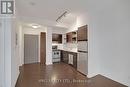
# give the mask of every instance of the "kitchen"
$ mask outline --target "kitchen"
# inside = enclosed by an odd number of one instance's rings
[[[84,25],[73,31],[66,32],[63,34],[53,33],[52,36],[52,59],[53,63],[58,63],[62,62],[68,64],[77,70],[81,73],[85,75],[87,75],[87,64],[88,60],[87,62],[88,54],[88,36],[87,38],[88,34],[87,35],[88,31],[88,26],[86,25]]]

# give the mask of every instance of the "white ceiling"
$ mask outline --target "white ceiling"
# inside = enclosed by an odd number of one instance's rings
[[[80,14],[81,14],[84,9],[84,8],[86,1],[87,0],[16,0],[16,7],[19,17],[25,21],[30,21],[28,20],[33,19],[33,23],[35,19],[36,21],[40,20],[40,22],[42,22],[48,25],[48,23],[50,23],[49,25],[53,25],[51,26],[57,25],[56,20],[64,11],[68,11],[69,14],[64,18],[62,20],[59,24],[67,26],[69,26],[74,22],[76,21],[76,17]]]

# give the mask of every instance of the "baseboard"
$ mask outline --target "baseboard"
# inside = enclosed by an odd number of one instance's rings
[[[113,78],[111,76],[104,74],[98,74],[101,75],[109,79],[119,83],[127,86],[127,87],[130,87],[130,86],[127,85],[129,84],[126,83]]]
[[[95,74],[97,73],[93,74],[88,74],[87,77],[90,78],[94,77],[98,75],[99,75],[99,73]]]

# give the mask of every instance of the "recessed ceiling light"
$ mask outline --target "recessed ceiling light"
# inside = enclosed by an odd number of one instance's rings
[[[42,26],[38,24],[29,24],[30,27],[35,28],[33,29],[39,28]]]
[[[36,29],[37,28],[38,28],[40,27],[36,25],[32,25],[32,27]]]

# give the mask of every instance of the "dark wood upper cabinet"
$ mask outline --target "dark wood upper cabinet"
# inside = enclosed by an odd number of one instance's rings
[[[55,43],[62,43],[62,34],[52,34],[52,42]]]
[[[77,31],[72,31],[74,32],[70,32],[66,34],[67,39],[67,43],[73,43],[77,42]]]
[[[78,28],[77,37],[78,41],[87,41],[88,39],[88,26],[86,25]]]
[[[67,33],[67,42],[71,42],[72,40],[72,33]]]

